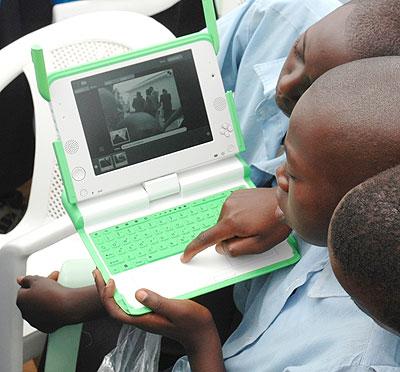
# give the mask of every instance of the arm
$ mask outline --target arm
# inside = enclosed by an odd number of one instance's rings
[[[238,256],[248,254],[262,253],[273,247],[285,239],[290,234],[290,228],[277,219],[275,212],[277,206],[276,193],[276,188],[261,188],[259,189],[240,190],[233,193],[225,202],[222,208],[219,219],[216,225],[203,232],[188,245],[181,258],[182,262],[188,262],[197,254],[207,248],[215,244],[216,251],[221,254],[226,254],[232,256]]]
[[[21,311],[23,318],[27,320],[32,326],[46,333],[50,333],[63,326],[82,322],[98,318],[106,315],[95,286],[91,286],[80,288],[66,288],[57,283],[58,272],[54,272],[47,278],[36,276],[30,276],[20,277],[16,280],[21,287],[18,293],[17,298],[17,305]]]
[[[222,351],[220,341],[216,327],[210,312],[203,306],[189,300],[173,300],[165,298],[147,289],[141,289],[136,292],[136,299],[144,305],[153,310],[153,313],[147,314],[140,316],[131,316],[125,313],[115,302],[113,297],[115,289],[114,281],[110,280],[106,285],[98,270],[95,270],[95,277],[97,289],[104,307],[112,317],[122,322],[136,326],[146,331],[159,334],[173,339],[181,343],[187,352],[190,364],[193,372],[221,372],[225,371],[222,355]]]

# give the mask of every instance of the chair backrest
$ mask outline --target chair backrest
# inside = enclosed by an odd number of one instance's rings
[[[49,72],[100,59],[106,57],[168,41],[175,37],[165,27],[148,17],[131,12],[113,11],[105,11],[77,16],[49,26],[29,34],[0,50],[0,91],[23,71],[26,75],[31,89],[35,114],[35,159],[31,193],[27,211],[22,221],[13,231],[0,237],[0,326],[0,335],[7,335],[7,340],[0,343],[0,371],[20,372],[22,368],[22,320],[15,306],[16,295],[18,288],[15,282],[16,276],[25,274],[27,257],[35,251],[40,250],[74,232],[72,225],[69,221],[60,202],[62,187],[52,148],[52,141],[57,138],[48,103],[43,100],[37,90],[30,54],[31,47],[37,43],[44,49],[47,66]]]
[[[112,10],[119,10],[130,11],[149,16],[157,14],[167,9],[176,4],[180,0],[148,0],[144,1],[132,0],[82,0],[78,1],[64,2],[53,6],[53,22],[57,22],[64,19],[81,14],[97,11]]]

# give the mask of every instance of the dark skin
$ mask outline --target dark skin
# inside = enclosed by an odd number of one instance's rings
[[[334,172],[337,168],[329,156],[325,156],[321,159],[322,154],[328,152],[333,155],[329,150],[330,145],[323,140],[323,135],[325,123],[317,127],[302,125],[306,115],[299,119],[293,115],[291,119],[291,123],[285,140],[286,162],[278,169],[276,174],[278,183],[277,194],[278,205],[275,214],[281,221],[290,225],[305,240],[313,244],[325,246],[329,221],[334,209],[344,194],[344,190],[351,185],[345,185],[345,179],[341,185],[330,182],[335,176]],[[314,135],[316,129],[322,131],[321,136]],[[332,169],[331,173],[326,169]],[[350,160],[347,165],[351,166]]]
[[[24,319],[27,319],[32,326],[46,333],[50,333],[66,325],[79,323],[95,319],[106,315],[95,286],[91,286],[73,289],[65,287],[57,283],[59,273],[55,271],[46,278],[38,276],[28,276],[16,278],[21,288],[18,293],[17,304],[21,312]]]
[[[290,116],[298,100],[317,78],[324,74],[327,71],[335,67],[356,59],[351,50],[349,49],[344,31],[347,18],[353,9],[355,5],[349,4],[339,8],[326,16],[312,26],[302,34],[299,37],[292,47],[281,71],[276,88],[276,102],[280,109],[288,116]]]

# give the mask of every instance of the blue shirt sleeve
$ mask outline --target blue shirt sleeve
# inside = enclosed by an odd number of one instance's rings
[[[283,64],[293,44],[300,34],[326,14],[335,9],[340,3],[335,0],[316,1],[306,0],[301,1],[289,0],[249,0],[226,16],[221,18],[218,23],[221,42],[221,46],[218,58],[225,89],[234,91],[238,115],[246,146],[246,151],[241,155],[251,166],[253,180],[258,186],[262,185],[271,178],[283,158],[277,159],[277,153],[287,130],[288,120],[275,104],[275,87]]]

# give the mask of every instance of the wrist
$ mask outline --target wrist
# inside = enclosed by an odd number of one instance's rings
[[[214,323],[209,326],[198,331],[195,336],[191,337],[190,339],[185,342],[184,346],[186,353],[189,357],[192,356],[205,353],[216,348],[217,347],[221,347],[219,335]]]
[[[83,314],[85,309],[82,305],[80,289],[78,288],[64,288],[61,294],[59,299],[60,315],[60,320],[66,325],[80,323],[84,314]]]
[[[220,340],[216,329],[215,332],[205,333],[202,339],[197,341],[189,347],[185,348],[187,353],[192,372],[206,372],[210,371],[217,372],[221,372],[225,371]]]

